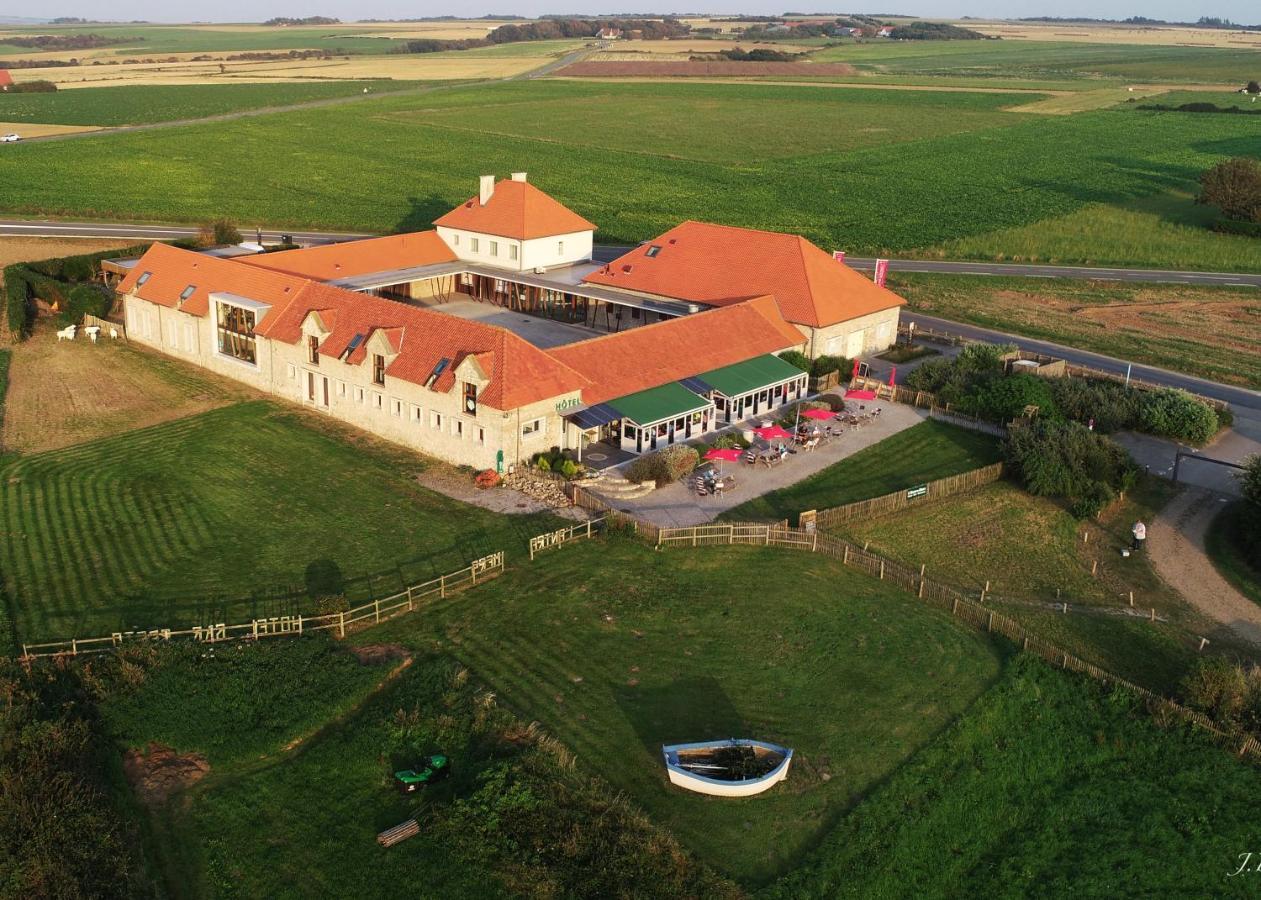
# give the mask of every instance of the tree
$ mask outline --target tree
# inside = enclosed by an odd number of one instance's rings
[[[1261,222],[1261,163],[1249,158],[1234,158],[1222,162],[1205,172],[1200,179],[1202,189],[1196,203],[1217,206],[1227,218],[1247,222]]]
[[[233,222],[226,219],[221,219],[206,224],[201,227],[198,238],[198,243],[206,247],[219,246],[242,243],[243,237]]]

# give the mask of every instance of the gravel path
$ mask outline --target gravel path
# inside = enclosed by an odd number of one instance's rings
[[[1220,494],[1197,488],[1186,488],[1160,514],[1156,521],[1149,525],[1147,542],[1152,564],[1158,574],[1195,607],[1248,641],[1261,646],[1261,607],[1246,598],[1220,575],[1206,554],[1204,539],[1209,525],[1228,498]]]

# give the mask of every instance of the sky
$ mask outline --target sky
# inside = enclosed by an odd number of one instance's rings
[[[488,13],[509,13],[528,17],[543,14],[599,14],[624,13],[638,8],[659,13],[672,10],[669,3],[645,0],[591,0],[474,0],[465,3],[454,0],[288,0],[219,0],[214,4],[142,0],[55,0],[38,6],[40,16],[75,16],[90,19],[130,20],[137,19],[159,22],[213,21],[256,22],[274,16],[326,15],[348,21],[367,18],[410,18],[439,15],[477,16]],[[881,0],[873,9],[843,8],[845,12],[899,13],[924,17],[955,18],[967,15],[986,18],[1009,18],[1046,15],[1121,19],[1133,15],[1176,21],[1193,21],[1206,14],[1243,23],[1261,23],[1261,13],[1255,0],[1213,0],[1211,5],[1193,0],[1021,0]],[[679,12],[777,14],[789,9],[811,13],[832,8],[819,0],[687,0]],[[16,14],[20,9],[15,5],[8,9]]]

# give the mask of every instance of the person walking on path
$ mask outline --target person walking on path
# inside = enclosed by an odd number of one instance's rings
[[[1135,522],[1132,528],[1133,541],[1132,548],[1136,553],[1142,550],[1146,539],[1146,525],[1140,520]]]

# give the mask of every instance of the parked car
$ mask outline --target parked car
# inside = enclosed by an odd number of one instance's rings
[[[404,793],[411,793],[426,785],[444,778],[450,774],[450,766],[449,759],[444,755],[438,754],[425,758],[413,769],[407,769],[395,772],[394,777],[395,782],[400,791]]]
[[[7,143],[17,142],[21,140],[20,134],[15,133],[8,133],[0,137],[0,142]]]

